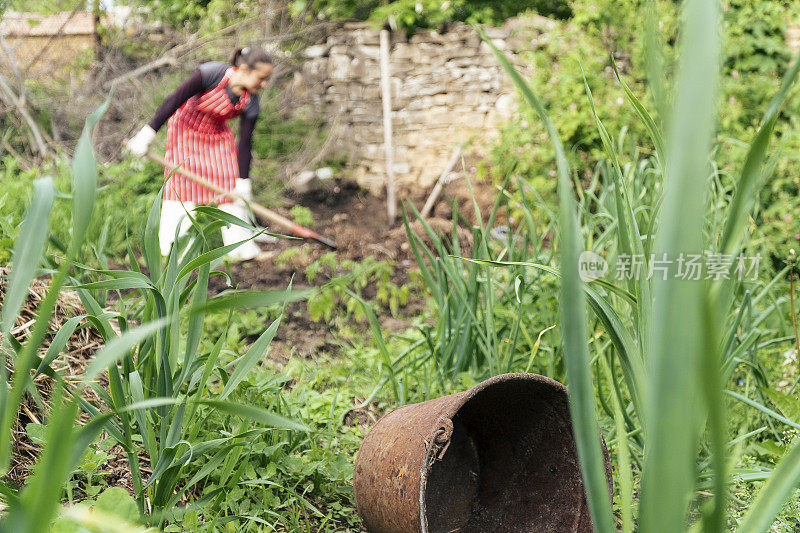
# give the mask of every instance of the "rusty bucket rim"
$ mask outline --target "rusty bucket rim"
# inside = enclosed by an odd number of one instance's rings
[[[506,373],[497,375],[487,379],[466,390],[451,394],[455,396],[459,396],[458,400],[452,403],[446,411],[441,414],[437,428],[430,438],[434,439],[438,434],[444,433],[448,439],[452,434],[453,428],[452,419],[462,407],[480,393],[499,384],[510,382],[534,382],[556,389],[567,396],[567,386],[549,377],[534,373],[518,372],[520,373]],[[436,448],[428,445],[422,468],[420,472],[420,481],[419,502],[421,533],[429,533],[427,515],[427,508],[425,495],[427,490],[427,480],[435,459]]]

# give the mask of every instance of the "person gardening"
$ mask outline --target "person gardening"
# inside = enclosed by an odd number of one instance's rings
[[[244,47],[234,52],[229,63],[215,62],[204,63],[161,104],[152,120],[127,142],[126,146],[133,155],[145,156],[158,131],[167,122],[167,139],[165,159],[171,164],[201,176],[226,191],[231,191],[249,203],[252,197],[252,188],[249,176],[251,161],[251,139],[260,110],[258,92],[265,87],[273,71],[273,60],[263,49],[256,47]],[[199,204],[218,204],[220,209],[245,221],[249,220],[249,211],[243,200],[232,201],[175,172],[171,177],[165,169],[166,184],[163,193],[159,238],[162,256],[168,254],[178,229],[180,235],[188,229],[190,222],[185,214]],[[221,229],[224,246],[252,237],[251,231],[235,224]],[[260,254],[259,246],[250,240],[233,250],[228,256],[236,260],[249,260]],[[240,121],[238,147],[226,122],[238,116]]]

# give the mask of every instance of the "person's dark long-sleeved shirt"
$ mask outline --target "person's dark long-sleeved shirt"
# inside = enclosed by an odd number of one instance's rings
[[[164,101],[158,109],[149,124],[157,132],[169,118],[173,114],[192,96],[202,94],[214,88],[224,76],[225,72],[230,65],[217,62],[209,62],[203,64],[183,83],[171,94]],[[241,114],[239,133],[238,154],[239,178],[248,179],[252,156],[251,150],[252,137],[260,110],[258,95],[250,93],[250,100]],[[234,105],[238,102],[239,96],[235,94],[226,85],[226,92]]]

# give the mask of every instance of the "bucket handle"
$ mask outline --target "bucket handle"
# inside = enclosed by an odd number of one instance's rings
[[[450,418],[444,417],[439,421],[439,426],[428,441],[426,440],[427,453],[426,454],[426,465],[429,469],[436,460],[441,460],[449,447],[454,429],[453,423]]]

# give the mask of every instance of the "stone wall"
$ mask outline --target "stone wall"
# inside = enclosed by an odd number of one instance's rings
[[[496,134],[499,125],[511,116],[516,106],[516,94],[490,50],[470,26],[455,23],[446,33],[421,31],[408,38],[403,33],[393,32],[390,56],[396,179],[402,192],[431,186],[443,170],[455,145],[475,138],[485,140]],[[364,23],[348,23],[329,35],[326,42],[309,47],[304,51],[305,59],[293,80],[291,89],[300,96],[300,102],[325,111],[329,125],[334,125],[338,149],[350,154],[355,178],[359,184],[376,193],[383,192],[386,176],[385,167],[379,57],[379,30]],[[529,43],[520,42],[522,33],[528,36],[547,33],[555,23],[543,17],[527,16],[523,19],[510,19],[503,27],[486,29],[493,42],[514,60],[517,50],[530,49]],[[800,21],[791,21],[786,33],[787,44],[793,52],[800,50]],[[524,25],[526,32],[518,31]]]
[[[428,188],[436,181],[457,143],[476,138],[487,138],[495,133],[499,124],[513,113],[516,96],[509,81],[488,47],[471,27],[458,23],[445,33],[421,31],[408,38],[398,31],[392,34],[390,59],[394,140],[395,179],[402,194],[412,188]],[[365,24],[349,23],[328,37],[326,42],[306,48],[304,62],[294,78],[291,89],[300,96],[300,101],[325,111],[329,124],[335,125],[337,147],[348,152],[354,164],[354,177],[360,185],[376,193],[383,191],[386,178],[379,54],[379,30]],[[516,21],[512,20],[502,27],[486,29],[498,47],[512,53],[517,49],[514,39]],[[540,18],[533,22],[547,26],[551,21]]]

